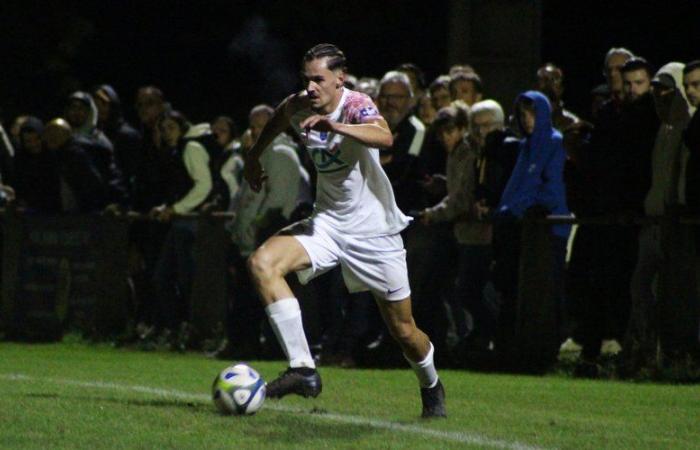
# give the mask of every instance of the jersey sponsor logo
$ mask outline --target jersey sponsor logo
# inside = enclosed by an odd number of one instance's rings
[[[320,138],[322,141],[326,141],[329,133],[327,131],[323,131],[321,132],[320,133]]]
[[[344,168],[348,166],[348,164],[340,158],[341,154],[339,144],[335,144],[332,148],[328,149],[324,148],[310,148],[309,151],[312,159],[316,167],[318,172],[322,173],[327,172],[333,172]]]
[[[370,117],[379,115],[378,111],[375,107],[371,106],[368,106],[361,109],[360,108],[359,114],[360,112],[360,117]]]

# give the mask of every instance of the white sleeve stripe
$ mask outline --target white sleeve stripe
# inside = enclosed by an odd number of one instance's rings
[[[408,153],[413,156],[419,156],[421,152],[425,135],[425,126],[417,117],[413,115],[409,117],[409,121],[414,127],[416,131],[410,146]]]

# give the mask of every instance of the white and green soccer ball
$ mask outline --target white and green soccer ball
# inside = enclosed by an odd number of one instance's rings
[[[238,363],[225,369],[215,378],[212,388],[212,395],[213,401],[218,410],[223,414],[244,415],[251,415],[256,413],[262,406],[265,398],[266,390],[266,384],[258,372],[246,364],[242,363]]]

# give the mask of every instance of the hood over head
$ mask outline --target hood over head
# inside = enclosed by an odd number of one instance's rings
[[[94,91],[94,96],[100,98],[110,104],[109,119],[106,121],[110,124],[116,124],[122,120],[123,116],[121,100],[117,92],[111,85],[104,84],[97,87]]]
[[[20,128],[20,133],[29,132],[35,132],[39,134],[42,134],[44,130],[44,124],[42,120],[37,117],[33,116],[28,116]]]
[[[521,133],[525,138],[525,146],[529,149],[540,151],[551,148],[549,144],[553,137],[557,136],[561,140],[561,134],[553,128],[551,114],[552,110],[551,105],[546,95],[538,91],[526,91],[518,96],[516,100],[516,106],[524,97],[530,100],[534,103],[535,117],[535,126],[531,135],[527,136],[521,123],[519,115],[516,114],[516,122]]]
[[[73,130],[75,135],[90,135],[96,127],[98,118],[96,106],[92,97],[89,93],[82,91],[76,91],[69,96],[68,103],[74,101],[78,101],[89,107],[90,111],[88,115],[88,118],[85,123],[78,128]]]
[[[684,64],[677,62],[670,62],[659,69],[652,80],[652,84],[674,89],[674,93],[667,97],[659,99],[657,96],[654,96],[658,115],[662,122],[670,124],[683,124],[688,121],[695,111],[688,101],[683,84],[683,74]]]

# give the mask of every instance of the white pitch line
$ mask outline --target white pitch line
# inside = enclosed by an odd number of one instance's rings
[[[492,439],[475,433],[453,432],[437,430],[414,425],[406,425],[389,421],[370,419],[358,416],[347,415],[297,408],[266,402],[264,408],[276,411],[300,414],[309,418],[341,423],[409,433],[441,439],[447,441],[476,445],[482,447],[516,450],[543,450],[543,448],[524,444],[514,441]],[[156,388],[138,385],[129,385],[107,382],[93,381],[89,382],[67,379],[40,378],[22,374],[0,374],[0,379],[11,381],[40,381],[66,385],[109,390],[138,392],[168,398],[174,398],[187,401],[207,402],[211,401],[211,396],[203,394],[195,394],[182,391]]]

